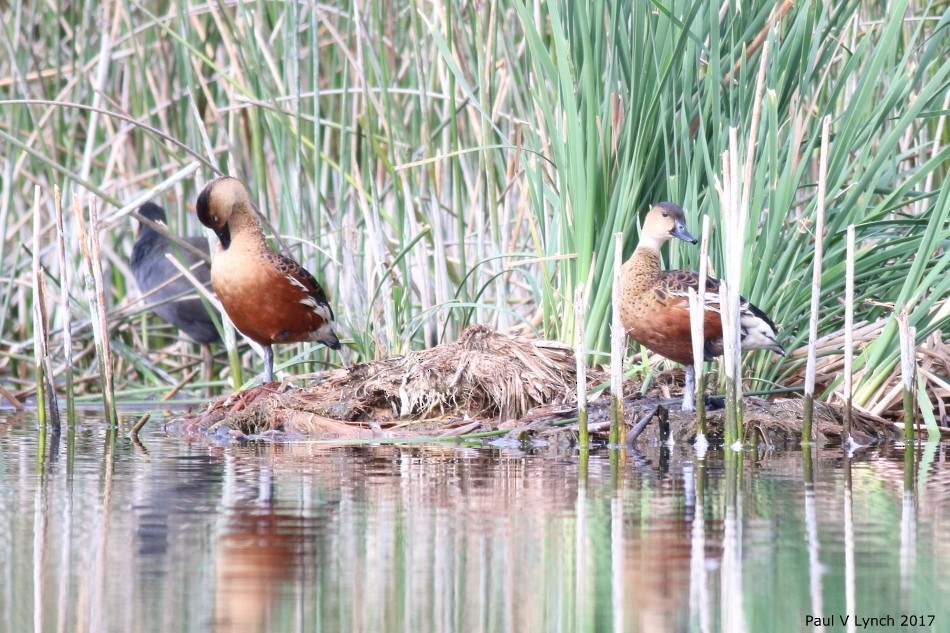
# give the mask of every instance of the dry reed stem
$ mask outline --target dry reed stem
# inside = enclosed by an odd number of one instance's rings
[[[846,259],[846,277],[844,305],[845,310],[843,388],[845,400],[844,421],[844,440],[841,446],[846,447],[850,444],[852,421],[853,387],[853,363],[854,341],[853,335],[854,323],[854,287],[855,245],[855,227],[852,223],[847,230]]]
[[[110,425],[117,426],[118,418],[115,408],[114,383],[111,349],[108,325],[105,308],[105,296],[101,265],[101,254],[99,246],[97,205],[95,198],[91,199],[89,208],[90,214],[88,231],[78,196],[74,194],[74,202],[73,209],[77,225],[77,232],[85,266],[85,286],[90,308],[93,333],[100,375],[106,420]]]
[[[65,380],[65,389],[67,420],[71,426],[75,420],[75,405],[72,339],[72,321],[71,298],[72,270],[67,261],[67,256],[65,244],[65,233],[61,191],[58,186],[54,186],[55,235],[60,278],[62,320],[63,324],[62,333],[64,355],[63,360],[63,372]]]
[[[818,189],[816,197],[815,249],[813,263],[812,287],[809,324],[808,351],[804,389],[806,405],[804,415],[802,443],[811,441],[814,393],[816,373],[816,346],[820,301],[825,215],[825,204],[827,193],[827,169],[830,138],[831,116],[826,116],[823,120],[820,152],[819,157]]]
[[[624,444],[623,429],[624,425],[623,396],[623,389],[622,382],[626,335],[621,318],[621,291],[620,280],[623,261],[623,232],[616,232],[614,236],[614,270],[612,296],[611,357],[611,381],[612,421],[610,441],[613,446]]]
[[[760,46],[763,46],[763,58],[766,54],[766,48],[769,44],[766,40],[769,31],[775,23],[781,20],[784,16],[794,5],[794,0],[783,0],[781,5],[774,7],[766,23],[755,37],[746,48],[745,55],[746,60],[757,51]],[[729,84],[740,69],[742,65],[742,60],[741,58],[735,62],[731,73],[727,72],[724,76],[723,81],[724,84]]]
[[[724,351],[724,372],[726,379],[726,410],[725,443],[730,446],[741,437],[741,386],[739,328],[739,288],[741,273],[741,258],[743,249],[739,235],[741,222],[738,218],[739,212],[738,173],[738,148],[736,128],[729,128],[730,149],[722,153],[722,177],[720,193],[720,204],[724,220],[723,233],[725,268],[719,289]]]
[[[704,341],[705,291],[707,276],[707,265],[709,229],[709,216],[704,214],[702,222],[699,265],[697,290],[689,289],[689,299],[691,326],[691,337],[694,366],[696,411],[697,421],[697,434],[705,435],[706,426],[705,421],[705,374]]]
[[[40,259],[41,246],[40,188],[37,184],[34,188],[32,257],[32,274],[33,278],[32,297],[33,325],[33,340],[35,371],[35,385],[38,423],[41,429],[45,429],[47,422],[55,419],[52,397],[51,381],[47,372],[48,360],[48,334],[46,326],[46,310],[45,297],[43,293],[44,277]],[[58,424],[53,422],[54,429],[58,429]]]
[[[587,409],[587,372],[585,336],[585,313],[586,301],[583,283],[575,289],[574,304],[575,337],[576,377],[578,412],[579,444],[581,449],[589,448],[588,418]]]
[[[916,412],[915,402],[916,384],[916,328],[910,325],[908,318],[908,313],[906,307],[896,315],[900,342],[900,358],[901,384],[903,396],[903,404],[905,440],[912,441],[916,438],[914,432]]]

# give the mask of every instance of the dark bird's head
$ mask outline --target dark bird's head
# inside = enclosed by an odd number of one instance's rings
[[[156,223],[167,224],[167,219],[166,213],[163,208],[156,204],[151,202],[147,202],[138,209],[137,213],[144,218]],[[140,222],[138,235],[141,237],[144,233],[154,230],[146,222]]]

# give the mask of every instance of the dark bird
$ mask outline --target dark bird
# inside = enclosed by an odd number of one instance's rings
[[[698,289],[699,276],[696,272],[683,270],[660,270],[660,247],[673,237],[695,244],[697,240],[686,228],[684,209],[672,203],[662,202],[652,206],[645,219],[638,246],[621,270],[621,320],[628,336],[661,356],[685,365],[686,386],[682,408],[685,412],[694,410],[695,374],[693,363],[688,288]],[[784,356],[785,352],[776,339],[776,326],[765,313],[746,299],[740,298],[740,345],[743,350],[768,349]],[[704,356],[707,361],[723,353],[723,334],[720,310],[720,282],[713,278],[706,278],[704,314]]]
[[[265,359],[264,383],[273,381],[273,344],[312,341],[320,342],[334,350],[342,348],[335,331],[334,315],[323,289],[311,274],[293,259],[276,253],[266,243],[261,225],[255,215],[246,189],[240,181],[231,177],[221,177],[208,183],[199,195],[196,207],[199,220],[216,233],[220,241],[220,247],[212,262],[211,283],[225,310],[237,329],[250,339],[263,346]]]
[[[167,237],[141,221],[137,240],[132,251],[131,266],[138,288],[143,295],[149,294],[147,299],[160,317],[180,330],[193,340],[204,345],[221,342],[220,335],[204,303],[199,298],[194,298],[195,288],[166,257],[167,252],[179,256],[189,268],[203,260],[196,254],[176,244]],[[164,225],[166,221],[166,212],[159,206],[150,202],[141,206],[138,213],[145,218]],[[210,279],[210,268],[206,263],[191,270],[193,274],[202,284],[207,285]],[[196,237],[182,237],[183,241],[202,251],[207,252],[208,244],[207,239]]]

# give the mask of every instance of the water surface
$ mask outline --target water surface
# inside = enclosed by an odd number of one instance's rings
[[[111,443],[102,422],[87,419],[73,440],[42,445],[32,417],[0,418],[0,631],[252,631],[432,631],[801,631],[832,618],[825,630],[950,631],[950,540],[940,527],[949,525],[950,470],[943,468],[948,448],[932,444],[911,461],[895,448],[868,451],[847,463],[836,449],[814,454],[749,452],[735,459],[714,451],[699,459],[688,445],[614,454],[595,450],[585,465],[575,450],[551,446],[534,449],[436,445],[329,446],[315,443],[187,444],[149,423],[138,446],[121,436]],[[881,624],[861,629],[861,620],[842,621],[849,613]],[[923,616],[925,626],[910,626],[910,616]]]

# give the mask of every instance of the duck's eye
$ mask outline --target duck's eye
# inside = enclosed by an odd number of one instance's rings
[[[662,215],[662,217],[666,218],[670,216],[669,215],[667,212],[663,212]]]

